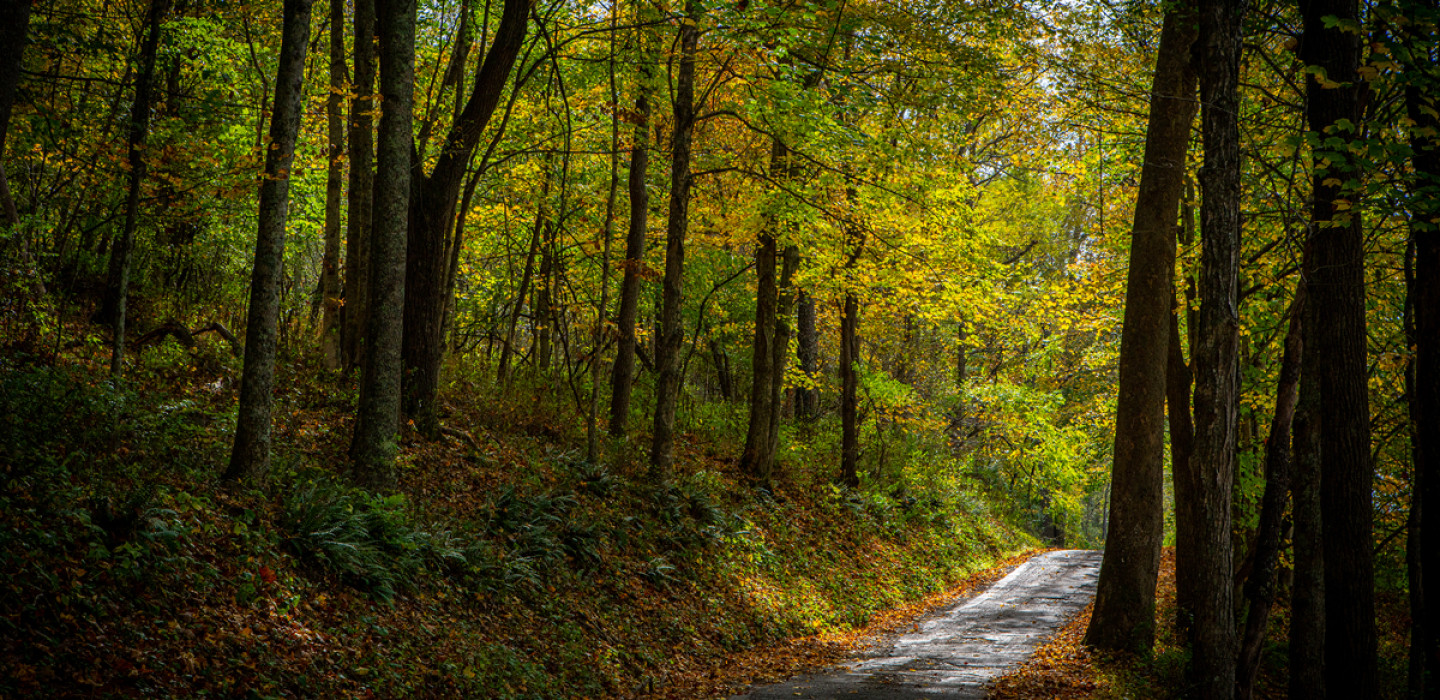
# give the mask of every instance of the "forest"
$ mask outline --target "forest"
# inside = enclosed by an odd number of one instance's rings
[[[995,687],[993,697],[1440,698],[1440,574],[1440,531],[1423,520],[1440,509],[1440,0],[0,0],[0,697],[720,697],[839,660],[856,644],[1044,549],[1104,549],[1094,602],[1041,657]]]

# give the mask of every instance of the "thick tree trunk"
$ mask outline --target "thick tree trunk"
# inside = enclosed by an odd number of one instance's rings
[[[354,54],[355,66],[354,85],[355,97],[351,103],[348,136],[349,169],[348,216],[344,289],[344,312],[342,316],[342,364],[348,371],[362,366],[367,320],[371,228],[373,220],[374,182],[373,96],[375,77],[375,0],[354,0]]]
[[[1202,250],[1197,345],[1193,348],[1195,443],[1190,465],[1198,486],[1195,502],[1199,523],[1195,529],[1195,617],[1192,633],[1192,683],[1200,696],[1217,700],[1234,696],[1235,689],[1235,635],[1231,530],[1231,494],[1235,463],[1238,392],[1238,266],[1241,226],[1241,168],[1238,120],[1238,86],[1243,17],[1247,8],[1245,0],[1216,0],[1200,5],[1198,57],[1205,163],[1200,173]]]
[[[129,173],[124,223],[121,235],[111,250],[106,289],[97,320],[114,325],[110,374],[118,378],[123,368],[128,299],[135,232],[138,226],[140,191],[146,175],[145,143],[148,135],[155,68],[162,23],[171,6],[170,0],[152,0],[146,26],[136,81],[136,96],[132,107],[128,138],[129,144],[128,155]]]
[[[380,45],[380,95],[384,109],[379,123],[373,229],[370,241],[368,315],[360,398],[352,448],[357,482],[369,488],[381,489],[393,487],[398,446],[402,372],[401,345],[404,330],[402,314],[406,295],[406,235],[410,203],[416,8],[415,0],[378,0]]]
[[[1163,531],[1163,453],[1167,350],[1174,257],[1174,231],[1182,189],[1189,132],[1194,113],[1194,72],[1190,69],[1189,48],[1194,39],[1193,17],[1184,8],[1167,11],[1154,74],[1145,156],[1135,211],[1119,367],[1119,385],[1112,479],[1112,507],[1094,611],[1086,637],[1087,644],[1106,649],[1145,652],[1153,645],[1154,600]]]
[[[1291,305],[1276,395],[1276,403],[1266,446],[1265,465],[1265,486],[1251,574],[1244,587],[1244,593],[1249,605],[1239,649],[1236,696],[1240,700],[1253,699],[1260,666],[1261,652],[1275,595],[1277,569],[1283,529],[1283,517],[1289,500],[1291,467],[1291,430],[1298,398],[1302,351],[1305,286],[1299,284]]]
[[[797,357],[800,369],[807,377],[807,385],[796,388],[796,416],[805,420],[812,420],[818,415],[819,391],[815,385],[818,381],[819,338],[816,325],[816,307],[813,296],[801,289],[798,293],[798,314]]]
[[[620,438],[625,436],[635,372],[636,320],[639,305],[641,270],[644,253],[649,201],[646,179],[649,159],[648,146],[651,108],[648,81],[648,65],[642,59],[640,80],[635,100],[635,123],[627,184],[630,207],[617,326],[618,339],[617,352],[611,374],[611,396],[608,431],[612,437]]]
[[[456,120],[432,172],[412,183],[411,213],[407,244],[403,355],[405,370],[405,410],[421,434],[432,439],[439,436],[439,420],[435,405],[444,350],[444,320],[453,286],[449,274],[448,246],[461,244],[461,238],[450,236],[456,219],[455,213],[469,160],[498,104],[524,41],[530,0],[505,0],[497,30],[464,109]]]
[[[1314,158],[1334,163],[1329,169],[1317,168],[1313,179],[1311,301],[1314,305],[1315,341],[1325,351],[1318,356],[1322,523],[1326,601],[1325,686],[1334,697],[1373,698],[1378,693],[1377,642],[1375,626],[1372,521],[1373,466],[1370,461],[1363,238],[1358,211],[1351,208],[1357,193],[1343,190],[1340,180],[1352,177],[1347,148],[1317,149]],[[1323,74],[1332,84],[1321,84],[1313,75],[1307,82],[1307,126],[1321,141],[1337,137],[1346,143],[1358,137],[1360,34],[1343,25],[1360,22],[1357,0],[1310,0],[1301,3],[1304,25],[1303,62],[1323,68]]]
[[[660,329],[656,344],[656,362],[658,373],[652,444],[650,457],[651,477],[658,482],[668,481],[673,465],[673,438],[676,409],[682,376],[679,358],[684,339],[682,322],[684,253],[692,179],[690,163],[695,116],[694,96],[695,66],[698,47],[701,7],[698,0],[687,0],[685,15],[679,33],[679,67],[676,77],[672,155],[671,186],[666,239],[666,259],[662,287],[662,307]]]
[[[223,477],[228,481],[244,480],[253,484],[262,481],[268,472],[271,453],[271,407],[273,396],[279,310],[291,171],[302,112],[305,59],[309,41],[312,0],[285,0],[282,36],[270,132],[270,142],[259,197],[258,229],[248,309],[243,369],[236,430],[229,465]]]
[[[1324,668],[1325,621],[1324,556],[1321,539],[1320,470],[1320,436],[1318,358],[1322,351],[1316,346],[1315,317],[1316,313],[1309,272],[1312,265],[1308,248],[1303,266],[1306,271],[1301,283],[1305,285],[1308,302],[1302,312],[1302,345],[1299,396],[1292,429],[1293,472],[1292,489],[1293,549],[1294,567],[1289,638],[1290,697],[1325,699]]]
[[[857,405],[859,346],[858,340],[859,308],[858,298],[854,292],[847,292],[844,298],[841,322],[840,355],[841,405],[842,436],[840,484],[854,489],[859,486],[858,466],[859,446],[858,404]]]
[[[346,65],[344,36],[345,3],[341,0],[330,0],[330,17],[329,70],[331,91],[326,100],[327,134],[329,143],[326,193],[324,249],[318,295],[323,311],[323,318],[320,332],[323,358],[327,369],[335,370],[341,367],[341,346],[340,327],[342,284],[340,275],[341,207],[344,173],[345,140],[343,110],[343,96],[348,80],[348,69]]]
[[[1440,119],[1436,113],[1439,84],[1432,52],[1438,37],[1433,25],[1425,32],[1414,26],[1405,37],[1411,51],[1405,70],[1417,80],[1406,88],[1407,115],[1415,122],[1410,137],[1414,178],[1410,187],[1410,203],[1415,208],[1410,219],[1410,235],[1413,252],[1407,292],[1410,309],[1410,343],[1413,348],[1409,402],[1413,456],[1412,508],[1410,541],[1414,544],[1410,553],[1412,612],[1412,684],[1424,698],[1440,698],[1440,568],[1440,528],[1426,520],[1440,513],[1440,228],[1434,223],[1440,215]]]

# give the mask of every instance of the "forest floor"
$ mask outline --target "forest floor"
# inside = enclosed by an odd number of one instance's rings
[[[1092,550],[1060,550],[1038,554],[975,597],[958,600],[936,613],[918,621],[903,635],[880,639],[836,669],[754,689],[736,699],[756,700],[852,698],[856,699],[951,698],[955,700],[984,700],[989,682],[1027,660],[1038,645],[1093,599],[1102,553]]]
[[[189,350],[170,343],[146,350],[119,387],[106,380],[104,344],[93,336],[81,342],[6,347],[0,354],[0,696],[447,697],[528,698],[715,697],[841,659],[867,633],[896,624],[999,576],[1037,543],[994,515],[974,485],[890,485],[853,491],[834,487],[823,425],[807,453],[786,455],[774,490],[755,489],[737,471],[734,422],[696,425],[677,441],[677,468],[670,484],[649,481],[640,441],[609,443],[599,464],[584,460],[578,411],[547,376],[519,380],[501,397],[485,378],[458,370],[443,409],[452,437],[434,443],[406,437],[397,494],[373,495],[345,485],[354,386],[292,357],[278,367],[272,474],[261,489],[225,488],[217,482],[232,437],[238,363],[225,346],[205,340]]]

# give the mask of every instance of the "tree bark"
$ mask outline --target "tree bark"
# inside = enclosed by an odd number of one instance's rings
[[[522,276],[511,311],[497,372],[497,382],[503,385],[510,381],[510,367],[514,352],[515,337],[520,317],[525,305],[534,272],[534,261],[545,235],[544,230],[549,224],[547,220],[547,206],[550,183],[548,161],[547,162],[535,222],[530,243],[527,250]]]
[[[1318,355],[1322,527],[1325,568],[1325,686],[1337,698],[1373,698],[1378,693],[1377,642],[1375,626],[1372,521],[1373,466],[1370,461],[1363,236],[1357,211],[1350,208],[1357,193],[1344,190],[1341,180],[1360,177],[1346,147],[1320,147],[1313,156],[1318,163],[1328,159],[1332,165],[1314,171],[1311,238],[1314,265],[1311,272],[1316,344],[1325,351]],[[1337,137],[1347,144],[1358,137],[1360,33],[1341,24],[1360,22],[1357,0],[1307,0],[1301,3],[1303,23],[1302,61],[1321,68],[1329,83],[1322,84],[1315,75],[1307,83],[1307,125],[1320,141]]]
[[[398,438],[401,396],[403,311],[406,294],[406,235],[410,201],[416,9],[415,0],[378,0],[379,53],[381,98],[384,109],[379,123],[374,208],[374,225],[370,241],[368,315],[360,398],[352,448],[357,482],[374,490],[393,487],[395,479],[395,459],[399,451]]]
[[[807,376],[807,385],[796,388],[795,403],[796,415],[803,420],[812,420],[818,415],[819,391],[815,384],[818,380],[818,334],[816,326],[816,309],[813,297],[806,290],[798,290],[797,349],[797,358],[800,370]]]
[[[428,176],[419,175],[420,163],[413,164],[418,176],[412,184],[410,225],[407,246],[403,357],[405,369],[405,410],[421,434],[434,440],[439,434],[439,421],[436,404],[441,363],[444,353],[444,317],[453,288],[448,262],[456,207],[466,171],[473,152],[497,106],[524,41],[530,0],[504,0],[500,21],[469,98],[446,139],[435,166]],[[459,245],[462,238],[455,236],[452,244]]]
[[[1291,467],[1290,437],[1298,398],[1303,340],[1303,321],[1306,287],[1298,284],[1289,312],[1289,324],[1285,338],[1279,379],[1277,385],[1275,409],[1266,446],[1265,471],[1265,486],[1251,574],[1243,590],[1249,606],[1241,639],[1237,673],[1237,699],[1245,700],[1253,699],[1271,608],[1275,597],[1276,577],[1283,527],[1283,517],[1289,500]]]
[[[771,395],[771,409],[767,443],[760,466],[760,476],[767,483],[772,479],[779,441],[779,429],[790,340],[792,335],[791,320],[794,310],[794,299],[793,276],[800,260],[797,246],[787,245],[783,252],[775,326],[772,348],[773,354],[771,384],[769,388]]]
[[[363,362],[369,288],[369,270],[371,229],[373,220],[374,184],[373,94],[375,78],[375,0],[354,0],[354,98],[351,104],[348,138],[349,167],[348,216],[344,289],[344,312],[342,316],[342,364],[348,370],[359,368]]]
[[[171,6],[170,0],[152,0],[147,20],[136,81],[136,94],[130,120],[128,157],[129,173],[124,223],[121,235],[112,248],[108,271],[106,291],[97,318],[102,322],[113,324],[114,329],[110,370],[112,377],[119,377],[122,371],[124,355],[128,299],[135,232],[138,225],[140,193],[146,174],[145,143],[148,135],[155,68],[162,23]]]
[[[326,368],[333,371],[341,367],[340,337],[341,307],[340,249],[342,220],[341,202],[344,183],[345,132],[343,113],[343,95],[348,83],[348,69],[346,65],[344,34],[345,5],[343,0],[330,0],[330,31],[329,54],[330,93],[326,101],[327,135],[329,143],[327,173],[324,249],[318,294],[322,307],[323,318],[320,332],[323,358]]]
[[[271,453],[271,408],[273,397],[279,311],[290,178],[303,107],[305,59],[309,41],[312,0],[285,0],[282,36],[264,178],[260,187],[257,237],[248,308],[243,370],[235,436],[225,481],[261,482],[268,473]]]
[[[1217,700],[1234,696],[1235,689],[1235,646],[1231,529],[1231,494],[1235,464],[1238,393],[1238,266],[1241,226],[1241,163],[1238,121],[1238,86],[1243,17],[1247,9],[1246,0],[1213,0],[1199,6],[1198,60],[1205,162],[1199,174],[1202,193],[1201,214],[1202,256],[1199,289],[1198,344],[1193,348],[1195,443],[1190,465],[1198,486],[1195,502],[1199,522],[1195,529],[1195,618],[1192,634],[1192,685],[1200,696]]]
[[[858,341],[859,307],[858,298],[854,292],[846,292],[841,321],[840,360],[842,437],[840,483],[853,489],[859,486],[858,465],[859,453],[858,434],[859,430],[857,401],[859,345]]]
[[[598,419],[601,373],[601,356],[609,310],[609,298],[610,265],[619,181],[620,115],[617,109],[612,111],[610,141],[609,180],[602,234],[603,246],[600,268],[601,292],[596,313],[596,323],[591,342],[592,346],[590,364],[590,394],[587,415],[587,461],[598,464],[599,425]],[[608,85],[612,104],[619,104],[616,61],[620,5],[617,0],[611,7],[611,40],[608,62]]]
[[[775,353],[773,347],[778,296],[776,278],[777,243],[772,229],[760,233],[755,255],[757,278],[754,330],[752,348],[752,378],[749,406],[749,418],[745,444],[740,460],[741,471],[750,477],[763,483],[768,482],[768,467],[765,463],[765,453],[769,444],[769,429],[774,397],[770,391]],[[774,166],[774,153],[772,149],[772,170]]]
[[[1151,648],[1154,631],[1154,600],[1163,531],[1163,464],[1167,350],[1175,250],[1174,236],[1194,108],[1194,74],[1190,67],[1189,49],[1195,38],[1193,19],[1187,9],[1173,9],[1166,13],[1155,69],[1144,162],[1136,205],[1119,364],[1119,384],[1112,478],[1112,509],[1094,610],[1085,642],[1098,648],[1144,652]]]
[[[679,66],[676,78],[672,151],[671,187],[666,238],[666,259],[662,287],[662,305],[660,329],[656,344],[656,362],[658,374],[650,464],[652,479],[661,483],[668,481],[673,465],[673,438],[676,409],[681,382],[679,357],[683,342],[682,310],[685,239],[688,228],[688,211],[692,181],[690,162],[695,116],[694,96],[695,66],[698,47],[701,7],[698,0],[688,0],[679,33]]]
[[[630,208],[617,326],[618,339],[617,352],[611,374],[611,398],[608,430],[612,437],[620,438],[625,436],[635,372],[636,320],[638,313],[641,275],[645,246],[649,199],[646,179],[649,159],[650,91],[647,80],[648,66],[642,59],[640,70],[642,74],[635,99],[635,124],[627,184]]]
[[[1315,317],[1316,313],[1309,272],[1312,264],[1308,245],[1303,266],[1306,272],[1302,280],[1309,301],[1304,310],[1299,396],[1292,428],[1293,471],[1292,492],[1294,574],[1292,583],[1291,616],[1289,636],[1290,697],[1325,699],[1324,673],[1325,619],[1324,555],[1321,538],[1320,471],[1320,440],[1318,357],[1322,352],[1316,345]]]
[[[1191,558],[1179,558],[1180,542],[1193,543],[1196,537],[1195,528],[1200,521],[1195,509],[1197,486],[1191,460],[1194,449],[1194,428],[1191,410],[1193,377],[1184,355],[1179,328],[1179,313],[1180,301],[1176,299],[1176,306],[1170,317],[1169,348],[1166,374],[1167,392],[1167,417],[1170,433],[1171,456],[1175,503],[1177,604],[1176,617],[1177,627],[1187,636],[1194,621],[1194,592],[1192,586],[1178,586],[1178,580],[1194,581]],[[1187,544],[1183,549],[1194,552],[1194,544]]]

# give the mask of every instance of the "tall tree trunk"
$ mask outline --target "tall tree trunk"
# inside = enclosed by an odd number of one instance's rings
[[[1194,449],[1194,428],[1191,410],[1193,377],[1184,355],[1179,328],[1179,300],[1170,318],[1169,346],[1166,375],[1167,393],[1167,417],[1170,434],[1172,473],[1174,487],[1176,542],[1194,543],[1199,518],[1195,511],[1197,486],[1191,460]],[[1176,619],[1177,625],[1187,636],[1194,620],[1193,586],[1177,587],[1177,602]],[[1194,580],[1191,558],[1179,558],[1177,545],[1176,579]],[[1194,552],[1193,543],[1185,548]]]
[[[618,344],[611,376],[611,396],[608,431],[612,437],[625,437],[634,378],[636,338],[635,328],[639,305],[641,270],[644,253],[649,201],[646,179],[649,159],[648,147],[651,108],[648,81],[648,64],[642,59],[640,66],[641,76],[635,99],[635,122],[627,185],[630,209],[617,324]]]
[[[840,483],[851,488],[858,487],[859,432],[857,403],[859,346],[858,340],[859,308],[858,298],[854,292],[847,292],[844,298],[841,322],[840,353],[841,405],[842,437]]]
[[[455,211],[471,156],[497,106],[524,41],[530,0],[504,0],[500,21],[469,98],[446,139],[435,166],[428,176],[419,176],[413,185],[406,265],[403,356],[405,371],[405,410],[421,434],[433,439],[439,435],[439,420],[435,405],[444,350],[444,321],[453,283],[448,277],[448,245],[460,245],[460,238],[450,236],[456,219]]]
[[[1303,283],[1297,286],[1289,313],[1289,324],[1285,338],[1274,414],[1271,422],[1265,457],[1265,486],[1251,574],[1244,587],[1244,593],[1249,605],[1239,649],[1236,696],[1240,700],[1253,699],[1271,608],[1274,600],[1284,515],[1289,499],[1291,475],[1291,431],[1298,398],[1303,341],[1303,320],[1306,290]]]
[[[98,316],[99,320],[112,324],[114,329],[110,370],[113,377],[121,375],[124,355],[128,296],[135,231],[138,225],[140,192],[146,174],[145,143],[148,135],[155,68],[162,23],[171,6],[171,0],[152,0],[146,26],[136,81],[136,94],[131,113],[128,156],[129,172],[124,224],[121,235],[111,250],[106,290]]]
[[[349,166],[348,215],[344,293],[342,364],[348,371],[362,366],[368,313],[370,243],[373,218],[374,184],[373,94],[375,78],[375,0],[354,0],[354,55],[355,65],[354,86],[355,96],[351,104],[348,137]]]
[[[12,228],[19,224],[18,211],[8,185],[8,178],[3,166],[10,120],[19,82],[23,72],[23,56],[27,41],[32,4],[30,0],[15,0],[0,5],[0,221]],[[15,230],[14,235],[21,264],[27,269],[34,271],[34,291],[39,297],[46,294],[45,287],[30,251],[28,233]]]
[[[1198,486],[1195,502],[1199,522],[1195,529],[1195,618],[1192,636],[1192,683],[1201,697],[1217,699],[1233,697],[1235,690],[1235,635],[1231,538],[1231,495],[1235,463],[1238,392],[1238,266],[1241,226],[1241,168],[1238,120],[1238,85],[1243,17],[1247,9],[1246,0],[1213,0],[1200,5],[1198,47],[1204,162],[1200,172],[1202,256],[1199,289],[1198,344],[1193,348],[1195,443],[1190,465]]]
[[[330,18],[329,69],[331,90],[326,102],[327,134],[329,143],[326,193],[324,249],[318,295],[323,308],[323,318],[320,332],[323,358],[327,369],[335,370],[341,367],[341,347],[340,326],[342,284],[340,276],[341,202],[344,183],[345,131],[343,113],[343,95],[348,82],[348,69],[346,65],[344,36],[345,4],[343,0],[330,0]]]
[[[1414,123],[1410,136],[1414,174],[1410,189],[1410,236],[1413,255],[1407,282],[1410,344],[1413,349],[1409,398],[1413,459],[1411,552],[1412,642],[1412,683],[1424,698],[1440,698],[1440,569],[1440,527],[1427,520],[1440,513],[1440,226],[1435,225],[1440,213],[1440,119],[1437,115],[1436,93],[1440,91],[1435,53],[1438,36],[1433,23],[1426,30],[1416,23],[1408,27],[1406,73],[1415,77],[1406,90],[1407,114]],[[1432,0],[1428,6],[1433,13],[1437,4]]]
[[[749,418],[745,445],[740,460],[741,471],[754,479],[764,481],[766,477],[765,453],[769,443],[769,430],[773,396],[770,390],[775,356],[772,345],[775,328],[777,293],[776,275],[777,245],[773,230],[766,230],[760,234],[755,254],[757,277],[757,293],[755,305],[755,322],[752,349],[752,379],[749,406]],[[772,149],[772,171],[775,161],[774,153]],[[776,148],[781,147],[776,139]]]
[[[550,364],[552,345],[553,310],[551,300],[551,291],[555,275],[555,244],[556,226],[547,226],[545,239],[541,245],[541,259],[539,271],[539,278],[532,293],[532,324],[535,340],[533,362],[535,369],[540,372],[548,370]]]
[[[792,335],[791,320],[794,310],[794,298],[793,277],[799,261],[799,251],[795,245],[787,245],[783,252],[775,324],[772,347],[773,351],[771,382],[769,389],[771,396],[771,409],[767,441],[759,470],[762,480],[768,483],[773,476],[775,459],[778,451],[781,410],[790,340]]]
[[[1153,645],[1154,600],[1163,532],[1163,453],[1167,350],[1175,250],[1174,233],[1182,190],[1190,127],[1194,114],[1194,72],[1190,69],[1189,50],[1195,36],[1193,18],[1187,8],[1168,10],[1162,31],[1153,83],[1144,162],[1135,210],[1119,368],[1119,385],[1112,479],[1112,508],[1094,610],[1085,643],[1102,648],[1145,652]]]
[[[262,481],[268,472],[271,453],[271,406],[273,397],[279,311],[290,178],[303,104],[305,59],[309,41],[312,0],[285,0],[282,35],[270,131],[270,142],[259,197],[258,227],[247,319],[243,371],[235,436],[229,464],[223,478],[228,481],[244,480],[253,484]]]
[[[673,465],[673,438],[676,409],[682,377],[679,356],[684,341],[682,319],[685,238],[688,228],[688,212],[692,180],[690,161],[695,118],[694,92],[695,68],[699,36],[698,22],[701,18],[701,6],[698,0],[688,0],[679,33],[679,67],[676,77],[670,198],[667,224],[665,269],[662,285],[662,305],[660,329],[656,344],[656,362],[658,374],[650,465],[653,479],[658,482],[668,481]]]
[[[1303,267],[1306,271],[1300,283],[1306,287],[1307,304],[1303,310],[1300,382],[1298,402],[1292,428],[1293,473],[1292,486],[1293,550],[1294,566],[1289,637],[1290,697],[1325,699],[1324,669],[1325,621],[1324,554],[1321,541],[1320,466],[1320,435],[1318,357],[1321,353],[1316,343],[1314,294],[1310,279],[1311,254],[1307,245]]]
[[[352,453],[357,481],[364,486],[379,489],[393,487],[398,446],[402,372],[401,345],[404,328],[402,315],[406,294],[406,235],[410,203],[416,8],[415,0],[378,0],[380,95],[384,109],[379,123],[374,208],[374,226],[370,241],[368,313],[366,343]]]
[[[818,334],[816,326],[816,306],[813,298],[806,290],[800,290],[798,294],[797,345],[797,358],[800,370],[807,376],[807,385],[796,388],[796,415],[803,420],[813,420],[818,414],[819,392],[815,385],[818,380]]]
[[[1326,149],[1316,148],[1315,161],[1330,160],[1331,168],[1316,168],[1313,180],[1311,297],[1315,311],[1315,341],[1325,351],[1318,356],[1322,523],[1326,601],[1325,686],[1337,698],[1374,698],[1378,692],[1377,643],[1375,626],[1372,521],[1373,466],[1370,461],[1363,236],[1357,210],[1350,208],[1358,193],[1344,189],[1339,180],[1358,177],[1347,148]],[[1345,24],[1359,25],[1357,0],[1308,0],[1300,4],[1304,23],[1303,62],[1320,67],[1329,83],[1323,84],[1313,76],[1307,82],[1307,124],[1320,141],[1337,137],[1347,144],[1358,137],[1360,34]]]

